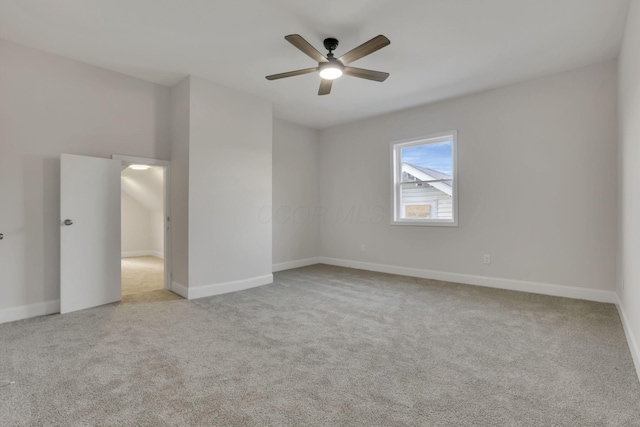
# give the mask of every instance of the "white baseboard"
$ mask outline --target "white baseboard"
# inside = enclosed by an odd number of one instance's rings
[[[186,299],[188,299],[188,288],[185,286],[181,284],[174,281],[175,282],[171,282],[171,291],[181,296]]]
[[[248,289],[272,283],[273,281],[273,274],[266,274],[268,275],[259,276],[247,279],[219,283],[215,284],[190,287],[187,287],[176,282],[172,282],[172,291],[188,299],[195,299]]]
[[[164,255],[163,253],[159,251],[149,250],[145,250],[143,251],[137,251],[121,252],[121,258],[135,257],[146,256],[154,256],[159,258],[164,259]]]
[[[272,271],[275,272],[297,268],[308,266],[320,263],[320,257],[313,257],[309,258],[291,261],[274,264],[272,266]]]
[[[623,306],[619,298],[616,304],[621,320],[626,337],[638,377],[640,382],[640,348],[637,342],[633,333],[632,334],[632,329],[625,311]]]
[[[0,309],[0,324],[38,316],[60,313],[60,300],[54,300],[45,302],[21,306]]]
[[[319,257],[317,262],[331,265],[365,270],[393,274],[430,279],[488,287],[525,292],[547,295],[615,304],[618,300],[616,292],[543,283],[518,280],[462,274],[380,264],[325,257]]]

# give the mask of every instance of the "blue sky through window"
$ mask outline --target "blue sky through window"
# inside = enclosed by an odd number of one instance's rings
[[[401,161],[405,163],[409,163],[414,165],[432,169],[452,175],[452,141],[447,141],[402,148],[401,151]]]

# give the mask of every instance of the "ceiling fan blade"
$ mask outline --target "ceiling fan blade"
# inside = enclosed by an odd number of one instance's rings
[[[323,79],[322,78],[320,85],[318,93],[318,95],[326,95],[330,93],[332,85],[333,80]]]
[[[371,70],[353,67],[348,66],[344,68],[343,73],[350,76],[371,80],[381,82],[385,81],[389,75],[389,73]]]
[[[267,81],[268,80],[274,80],[289,77],[305,74],[317,71],[317,67],[313,67],[315,68],[310,68],[293,71],[282,73],[266,76]]]
[[[345,65],[355,61],[380,49],[390,44],[390,40],[383,35],[379,35],[353,49],[342,56],[338,59]]]
[[[327,58],[310,44],[301,36],[297,34],[286,35],[285,38],[288,41],[304,53],[319,63],[324,62],[328,62]]]

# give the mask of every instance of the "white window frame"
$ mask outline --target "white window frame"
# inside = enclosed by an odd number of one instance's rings
[[[405,140],[395,141],[391,142],[391,159],[392,165],[391,188],[392,211],[391,214],[391,225],[430,226],[441,226],[458,227],[458,189],[457,166],[457,131],[453,131],[443,132]],[[401,197],[400,186],[402,174],[401,155],[401,149],[408,147],[433,143],[443,142],[452,140],[452,178],[453,182],[452,189],[452,207],[453,219],[405,219],[401,217]]]

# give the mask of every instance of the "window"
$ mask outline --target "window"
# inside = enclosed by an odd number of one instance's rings
[[[393,201],[392,224],[401,225],[418,225],[457,226],[457,194],[456,171],[456,131],[423,137],[415,140],[396,142],[392,144],[393,177]]]

